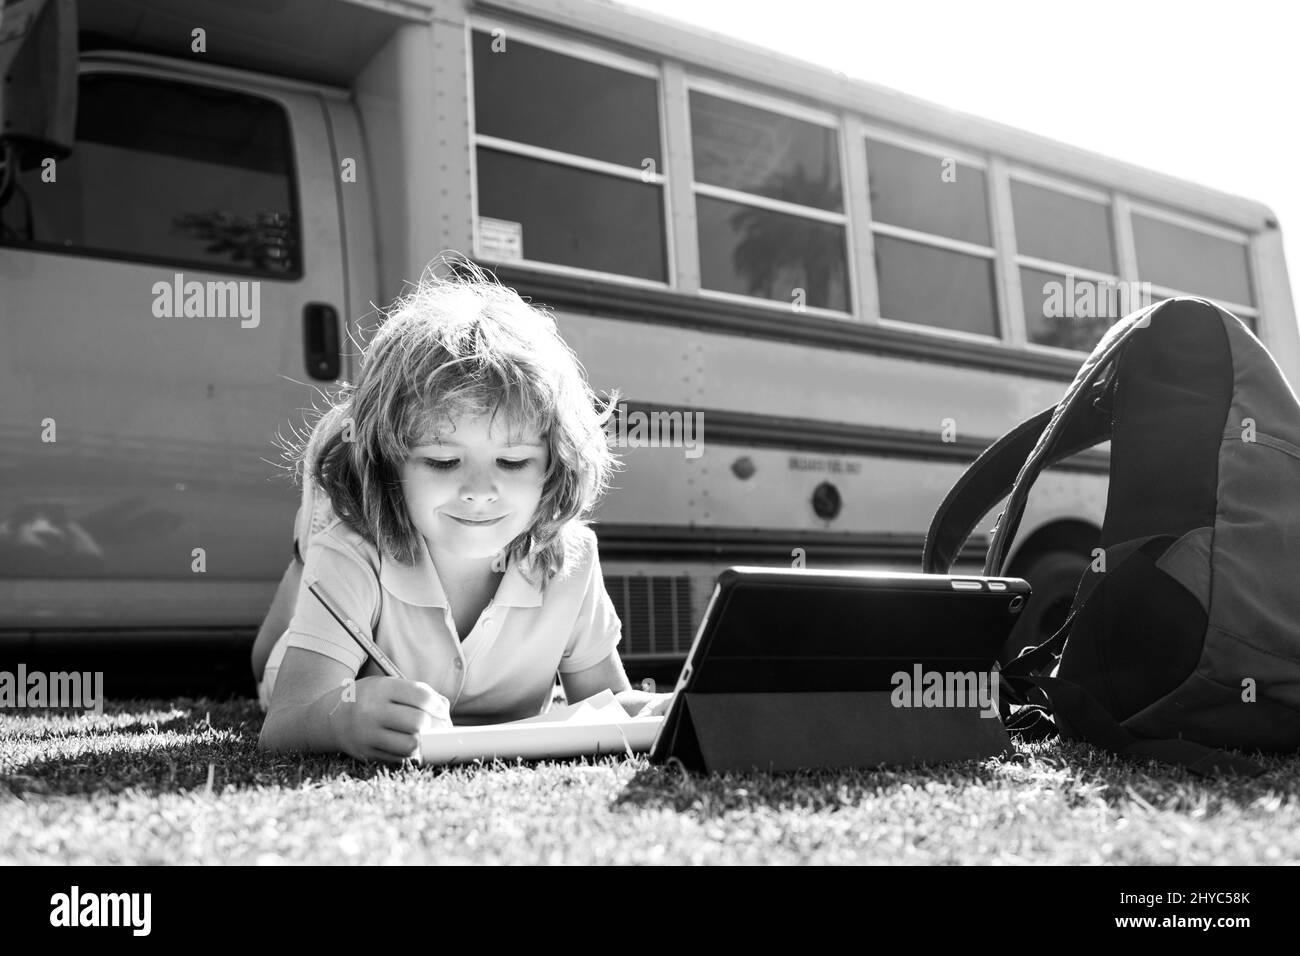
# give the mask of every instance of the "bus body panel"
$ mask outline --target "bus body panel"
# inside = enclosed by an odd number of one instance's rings
[[[924,533],[938,505],[966,469],[962,463],[922,462],[907,458],[807,453],[801,451],[714,443],[698,461],[686,458],[681,449],[669,447],[624,449],[626,468],[615,480],[617,490],[608,495],[598,511],[599,521],[615,524],[672,525],[697,528],[752,528],[798,532],[874,534]],[[1050,469],[1037,480],[1032,495],[1037,511],[1024,521],[1017,538],[1025,539],[1048,517],[1077,517],[1101,527],[1108,477]],[[829,485],[838,503],[834,517],[821,518],[812,505],[816,490]]]
[[[331,154],[334,166],[339,172],[335,179],[341,231],[340,248],[345,264],[345,298],[340,300],[340,319],[347,331],[341,351],[343,379],[355,382],[358,367],[359,352],[353,343],[360,343],[365,336],[364,329],[374,326],[378,320],[374,310],[380,304],[374,290],[378,289],[379,258],[370,182],[373,161],[357,111],[350,102],[328,99],[324,103],[331,136]]]
[[[1300,387],[1300,328],[1298,324],[1283,247],[1282,231],[1275,228],[1255,235],[1251,243],[1255,282],[1261,310],[1265,319],[1259,334],[1260,340],[1269,350],[1294,390]]]
[[[557,312],[561,333],[586,365],[594,389],[618,389],[626,399],[678,407],[743,410],[750,413],[800,419],[824,419],[858,425],[872,425],[932,434],[936,444],[970,436],[989,444],[1011,426],[1060,401],[1068,382],[1023,377],[941,363],[926,363],[876,355],[704,332],[683,333],[657,325]]]
[[[375,304],[382,305],[405,292],[439,253],[451,250],[468,252],[472,249],[470,148],[467,121],[469,100],[464,27],[439,20],[429,24],[405,24],[396,31],[357,78],[355,100],[373,168],[373,176],[367,178],[373,196],[381,287]]]

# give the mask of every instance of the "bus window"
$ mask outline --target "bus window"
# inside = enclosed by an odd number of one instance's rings
[[[658,187],[482,147],[478,148],[479,215],[518,226],[522,257],[532,260],[659,281],[667,280],[661,191]],[[646,229],[631,226],[636,223],[646,224]]]
[[[945,157],[925,154],[870,138],[866,141],[872,221],[988,247],[992,244],[985,170],[955,161],[945,166]]]
[[[789,302],[797,289],[805,289],[805,305],[842,312],[849,311],[846,276],[843,226],[700,195],[696,197],[702,284],[707,289]]]
[[[1050,272],[1027,266],[1020,266],[1020,281],[1028,341],[1058,348],[1090,352],[1109,328],[1126,314],[1149,303],[1127,285],[1113,280],[1100,280],[1071,273]]]
[[[996,296],[993,260],[877,233],[875,237],[875,257],[882,317],[989,336],[997,336]]]
[[[850,311],[838,130],[834,127],[691,88],[690,109],[701,279],[703,289],[845,312]]]
[[[473,36],[475,112],[476,133],[636,169],[639,174],[643,159],[650,158],[661,167],[657,80],[522,42],[510,35],[499,53],[492,50],[493,36],[477,30]]]
[[[1251,280],[1247,245],[1244,236],[1239,240],[1136,212],[1131,216],[1140,278],[1154,284],[1220,300],[1227,304],[1255,306],[1255,298]]]
[[[1020,265],[1020,282],[1028,342],[1090,352],[1108,328],[1127,313],[1148,303],[1141,298],[1140,290],[1118,280],[1109,196],[1064,184],[1058,188],[1013,177],[1010,182],[1016,249]]]
[[[697,182],[838,213],[843,210],[837,130],[691,89],[690,104],[694,174]]]
[[[1081,267],[1100,273],[1115,274],[1117,270],[1111,226],[1109,205],[1012,178],[1011,189],[1017,253],[1041,259]]]
[[[928,153],[872,138],[865,139],[881,318],[994,337],[998,336],[998,308],[985,170],[973,164],[943,157],[938,149]]]
[[[80,79],[77,136],[72,154],[57,163],[55,182],[44,183],[40,166],[19,174],[17,196],[2,209],[3,243],[51,251],[190,266],[228,273],[244,273],[284,278],[301,275],[299,234],[288,120],[282,107],[264,98],[202,86],[111,74],[87,74]]]
[[[483,31],[474,31],[473,44],[479,255],[498,260],[509,258],[663,282],[668,280],[657,79],[651,66],[630,69],[565,54],[506,35],[498,39]]]

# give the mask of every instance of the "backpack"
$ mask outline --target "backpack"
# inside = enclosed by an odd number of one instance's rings
[[[983,574],[1001,575],[1033,482],[1045,467],[1107,439],[1111,444],[1108,496],[1099,547],[1080,581],[1066,621],[1047,641],[1020,654],[999,672],[1003,717],[1010,731],[1030,740],[1058,733],[1117,754],[1149,756],[1204,776],[1229,770],[1253,776],[1264,772],[1258,764],[1224,749],[1286,753],[1300,749],[1300,402],[1268,351],[1237,317],[1204,298],[1178,297],[1133,312],[1111,327],[1081,368],[1060,402],[1017,426],[982,453],[950,491],[934,516],[923,550],[923,571],[946,574],[971,531],[996,503],[1010,495],[993,529]]]

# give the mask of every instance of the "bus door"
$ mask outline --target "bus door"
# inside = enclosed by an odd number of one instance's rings
[[[81,62],[75,147],[52,165],[30,156],[0,214],[0,445],[0,628],[255,626],[289,557],[297,495],[276,467],[276,440],[339,372],[339,309],[344,301],[342,254],[332,153],[320,97],[267,84],[176,73],[117,54],[99,54]]]

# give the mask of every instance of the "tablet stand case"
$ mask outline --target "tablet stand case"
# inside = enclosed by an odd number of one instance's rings
[[[1014,749],[998,715],[982,718],[979,707],[895,707],[889,690],[853,692],[755,693],[685,693],[681,712],[668,751],[689,770],[706,773],[861,768],[947,762],[996,756]]]

